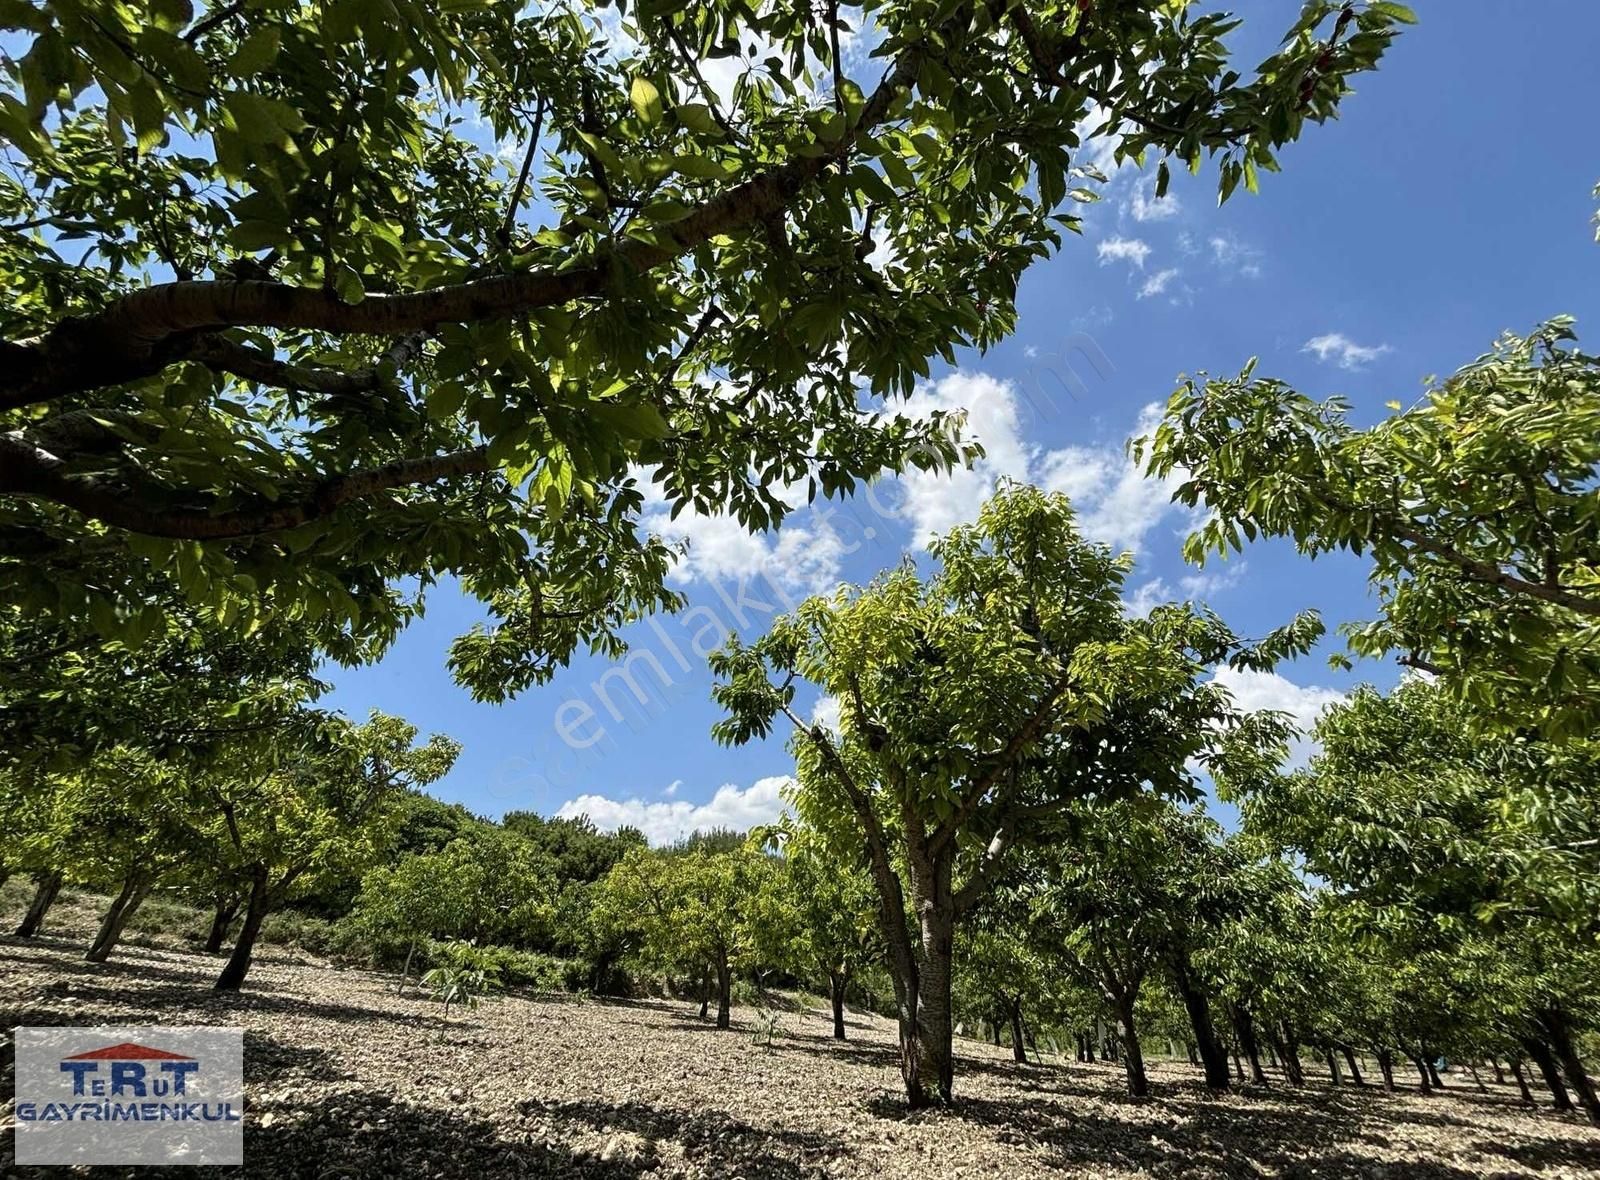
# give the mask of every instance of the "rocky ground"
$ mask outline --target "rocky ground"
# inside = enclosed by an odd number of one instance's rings
[[[954,1111],[909,1114],[900,1101],[892,1025],[869,1015],[852,1018],[849,1044],[833,1043],[821,1009],[786,1013],[769,1048],[753,1040],[755,1012],[736,1010],[734,1031],[718,1032],[684,1003],[506,996],[445,1020],[431,1000],[396,996],[380,975],[329,967],[270,950],[257,963],[244,994],[220,997],[209,991],[218,961],[186,951],[129,946],[105,967],[81,961],[81,940],[0,940],[0,1020],[3,1024],[216,1023],[246,1028],[246,1175],[266,1177],[459,1177],[720,1178],[1174,1176],[1349,1176],[1353,1177],[1600,1176],[1600,1133],[1575,1120],[1520,1109],[1509,1089],[1475,1093],[1469,1080],[1454,1079],[1450,1095],[1429,1097],[1315,1084],[1299,1094],[1277,1087],[1212,1098],[1188,1065],[1155,1064],[1153,1100],[1135,1103],[1122,1095],[1120,1069],[1112,1065],[1015,1065],[1006,1051],[962,1040]],[[0,1175],[45,1174],[11,1165],[11,1056],[8,1036],[3,1057]]]

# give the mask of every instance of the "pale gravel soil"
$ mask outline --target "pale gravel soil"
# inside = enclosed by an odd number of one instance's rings
[[[892,1023],[854,1015],[848,1045],[835,1044],[821,1009],[785,1014],[773,1048],[752,1043],[752,1011],[736,1010],[734,1031],[718,1033],[683,1001],[601,1002],[562,997],[506,996],[443,1022],[433,1002],[395,996],[384,976],[330,968],[270,949],[257,961],[244,994],[219,998],[209,991],[219,960],[194,953],[126,946],[106,967],[82,962],[80,939],[0,940],[0,1021],[8,1031],[3,1056],[0,1175],[55,1175],[11,1165],[12,1089],[9,1029],[21,1024],[234,1023],[247,1028],[246,1175],[268,1177],[517,1177],[662,1178],[982,1177],[988,1180],[1073,1176],[1276,1176],[1444,1178],[1476,1176],[1600,1177],[1600,1134],[1575,1119],[1522,1111],[1505,1087],[1478,1096],[1468,1080],[1452,1078],[1452,1094],[1431,1098],[1325,1086],[1209,1097],[1187,1064],[1156,1064],[1152,1102],[1129,1101],[1117,1065],[1014,1065],[1008,1051],[961,1040],[955,1111],[910,1115],[901,1104]]]

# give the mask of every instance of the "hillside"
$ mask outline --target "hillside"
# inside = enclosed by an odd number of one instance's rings
[[[821,1006],[785,1013],[770,1048],[754,1042],[755,1012],[738,1008],[733,1031],[718,1033],[682,1001],[588,1001],[566,996],[506,996],[444,1021],[435,1002],[393,995],[388,979],[268,951],[243,994],[221,997],[208,990],[216,964],[206,955],[130,945],[106,967],[81,961],[81,941],[48,939],[0,941],[0,1011],[5,1025],[108,1022],[237,1023],[247,1028],[247,1175],[263,1177],[689,1177],[704,1178],[1178,1176],[1280,1176],[1423,1177],[1600,1175],[1600,1133],[1573,1119],[1519,1109],[1509,1088],[1472,1093],[1470,1080],[1452,1077],[1448,1096],[1329,1088],[1320,1076],[1301,1094],[1276,1088],[1213,1098],[1187,1064],[1152,1063],[1153,1101],[1129,1101],[1116,1065],[1015,1065],[1006,1051],[959,1040],[959,1106],[949,1113],[908,1114],[902,1105],[892,1025],[854,1013],[847,1045],[832,1043]],[[4,1175],[45,1174],[10,1166],[8,1138]],[[12,1093],[8,1051],[3,1092]]]

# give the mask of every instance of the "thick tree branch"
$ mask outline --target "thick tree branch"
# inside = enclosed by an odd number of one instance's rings
[[[920,45],[905,49],[864,106],[852,130],[830,154],[793,159],[708,199],[684,218],[656,229],[662,240],[651,244],[631,238],[585,265],[512,273],[403,294],[373,294],[351,305],[331,291],[260,280],[199,280],[156,284],[127,293],[97,314],[63,320],[42,338],[0,344],[0,409],[22,406],[149,377],[188,355],[194,335],[238,327],[392,336],[432,330],[442,324],[488,320],[604,294],[621,274],[645,272],[660,267],[716,236],[757,225],[785,209],[810,182],[849,153],[858,139],[886,118],[895,101],[912,86],[923,58]]]
[[[935,852],[953,840],[1003,774],[1010,770],[1018,756],[1044,729],[1057,703],[1070,684],[1070,676],[1062,675],[1049,687],[1032,712],[996,755],[988,771],[969,784],[956,811],[936,829],[929,847]]]
[[[265,352],[220,336],[206,336],[199,339],[189,352],[189,358],[213,370],[280,389],[328,395],[351,394],[373,390],[379,383],[379,374],[373,370],[342,371],[297,365],[281,361]]]
[[[0,493],[43,497],[111,526],[151,536],[199,540],[225,540],[282,531],[329,515],[344,505],[395,488],[422,485],[491,469],[486,447],[477,447],[444,454],[396,461],[376,468],[327,477],[310,484],[301,495],[286,495],[273,502],[263,497],[243,508],[214,511],[166,488],[129,486],[95,475],[73,473],[54,455],[12,435],[0,436]]]

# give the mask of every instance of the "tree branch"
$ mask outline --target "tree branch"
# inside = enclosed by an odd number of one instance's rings
[[[281,361],[265,352],[220,336],[205,336],[197,340],[187,357],[215,371],[281,389],[328,395],[350,394],[373,390],[379,385],[379,374],[373,369],[350,372],[297,365]]]
[[[194,334],[243,327],[389,336],[430,331],[442,324],[488,320],[605,294],[622,275],[645,272],[666,264],[712,238],[758,224],[787,207],[825,168],[848,156],[859,138],[886,118],[895,100],[914,83],[924,52],[920,44],[907,47],[881,81],[851,129],[831,153],[789,160],[708,199],[684,218],[656,229],[663,242],[629,240],[600,254],[587,264],[499,275],[403,294],[372,294],[352,305],[330,291],[259,280],[193,280],[156,284],[127,293],[96,314],[62,320],[44,337],[0,344],[0,409],[17,407],[150,377],[186,355]]]
[[[316,480],[300,497],[284,496],[275,501],[260,497],[248,507],[219,511],[155,485],[141,488],[117,483],[97,475],[71,473],[61,459],[13,435],[0,436],[0,494],[38,495],[114,527],[151,536],[198,540],[227,540],[281,531],[330,515],[343,505],[384,491],[490,471],[487,447],[481,446],[440,455],[399,460],[379,467]]]

